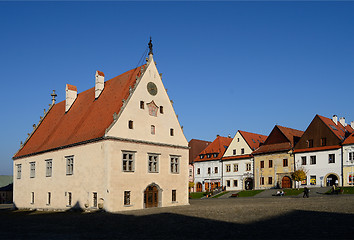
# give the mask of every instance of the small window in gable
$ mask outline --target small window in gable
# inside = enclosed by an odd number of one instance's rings
[[[163,106],[160,106],[160,113],[163,114],[164,113]]]
[[[154,135],[155,135],[155,126],[153,125],[151,125],[151,134]]]
[[[133,121],[131,120],[129,120],[128,125],[129,129],[133,129]]]
[[[172,127],[170,130],[170,136],[174,136],[174,129]]]
[[[144,101],[140,101],[140,109],[144,109]]]

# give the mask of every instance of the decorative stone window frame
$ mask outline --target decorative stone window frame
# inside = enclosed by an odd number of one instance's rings
[[[148,173],[159,173],[159,160],[160,154],[152,153],[148,153],[147,164],[148,162]]]
[[[122,153],[122,171],[125,172],[134,172],[135,170],[135,151],[131,151],[123,150]],[[130,166],[132,167],[129,167]]]

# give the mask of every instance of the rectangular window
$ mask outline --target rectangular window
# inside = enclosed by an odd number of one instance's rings
[[[133,122],[134,121],[130,120],[128,122],[128,127],[129,129],[133,129]]]
[[[226,183],[227,187],[230,187],[230,180],[227,180]]]
[[[244,152],[244,148],[241,148],[241,154],[244,154],[245,150]]]
[[[172,202],[176,202],[176,190],[172,190]]]
[[[67,192],[67,207],[73,206],[72,205],[72,193],[71,192]]]
[[[315,176],[310,176],[310,185],[316,185],[316,176],[314,175]]]
[[[349,161],[354,161],[354,152],[349,152],[349,156],[348,157]]]
[[[51,192],[48,192],[47,195],[47,205],[50,205],[51,203]]]
[[[218,167],[215,167],[214,169],[214,173],[216,173],[217,175],[218,171]]]
[[[140,109],[144,109],[144,101],[140,101]]]
[[[158,171],[158,155],[153,154],[149,154],[148,157],[148,172],[151,173],[157,173]]]
[[[193,175],[193,170],[191,169],[189,169],[189,177],[192,177]]]
[[[177,156],[171,156],[170,159],[170,163],[171,173],[177,173],[175,174],[179,173],[179,157]]]
[[[200,175],[200,168],[197,169],[197,174]]]
[[[227,164],[226,167],[226,172],[230,172],[231,171],[231,167],[230,164]]]
[[[271,160],[269,160],[269,168],[272,168],[273,166],[273,161]]]
[[[321,146],[326,146],[326,138],[321,138]]]
[[[313,147],[313,139],[309,139],[308,142],[308,147],[311,148]]]
[[[170,130],[170,136],[174,136],[174,129],[172,127]]]
[[[74,159],[74,156],[69,156],[65,157],[66,159],[66,175],[73,175],[73,168],[74,164],[73,166],[74,162],[73,163]]]
[[[287,167],[288,165],[288,159],[283,159],[283,167]]]
[[[151,125],[151,134],[154,135],[155,135],[155,126],[153,125]]]
[[[234,172],[238,172],[238,164],[233,164],[233,170]]]
[[[211,169],[212,168],[208,167],[208,174],[211,174]]]
[[[18,164],[16,165],[17,169],[17,177],[16,175],[17,179],[21,179],[22,171],[22,165],[20,164]]]
[[[272,183],[272,177],[268,177],[268,184],[271,185]]]
[[[264,168],[264,161],[261,161],[260,164],[260,168]]]
[[[234,180],[233,183],[234,183],[234,187],[237,187],[238,185],[238,180]]]
[[[124,205],[126,206],[130,205],[130,198],[131,192],[129,191],[124,191]]]
[[[260,185],[264,185],[264,177],[260,177]]]
[[[301,157],[302,165],[306,165],[307,163],[307,161],[306,156],[302,156],[304,157]]]
[[[316,156],[310,156],[310,164],[312,165],[316,164]]]
[[[97,192],[93,192],[93,207],[96,208],[97,208]]]
[[[164,112],[163,106],[160,106],[160,113],[163,114]]]
[[[335,154],[329,154],[328,163],[335,163]]]
[[[33,192],[31,192],[31,204],[34,204],[35,200],[35,193]]]
[[[48,160],[44,161],[46,162],[46,177],[51,177],[52,175],[52,160]]]
[[[236,155],[236,149],[233,149],[233,155]]]
[[[135,168],[135,153],[131,152],[122,151],[122,168],[124,172],[134,172]]]
[[[35,176],[35,162],[30,162],[30,178],[34,178]]]
[[[251,171],[251,165],[252,164],[248,163],[246,165],[246,171]]]

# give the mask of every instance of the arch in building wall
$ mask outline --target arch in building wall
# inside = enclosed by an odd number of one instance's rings
[[[144,193],[144,208],[159,207],[161,206],[162,190],[156,183],[151,183],[145,188]]]
[[[282,188],[291,188],[292,186],[292,181],[290,177],[288,176],[284,176],[282,179]]]
[[[339,179],[340,179],[338,175],[334,173],[329,173],[325,176],[324,181],[325,185],[328,186],[332,186],[336,184],[336,182],[339,186]]]
[[[202,192],[203,191],[203,187],[202,183],[198,182],[196,185],[196,192]]]
[[[253,178],[246,178],[244,181],[244,189],[247,190],[252,190],[253,188]]]

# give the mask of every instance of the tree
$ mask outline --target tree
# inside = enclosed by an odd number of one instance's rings
[[[189,182],[189,191],[193,188],[195,184],[193,183],[195,182]]]
[[[292,179],[297,182],[302,182],[300,181],[306,180],[307,175],[304,169],[300,169],[295,171],[292,173]],[[299,189],[299,185],[298,183],[298,187]]]

